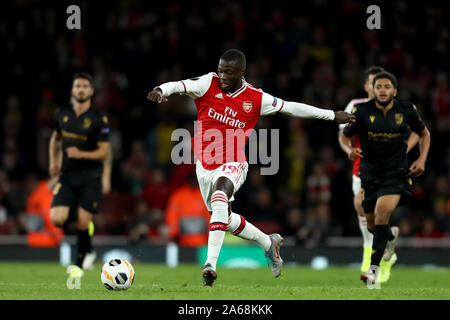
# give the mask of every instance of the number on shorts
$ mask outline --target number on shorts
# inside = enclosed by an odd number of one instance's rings
[[[223,166],[223,171],[226,171],[227,167],[230,171],[231,169],[231,174],[233,174],[237,171],[237,167],[233,165],[227,165]]]

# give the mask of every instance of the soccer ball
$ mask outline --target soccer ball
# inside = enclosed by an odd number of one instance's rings
[[[101,280],[104,286],[109,290],[125,290],[131,287],[134,281],[135,274],[134,269],[131,264],[126,260],[121,258],[117,258],[109,261],[103,265],[101,272]]]

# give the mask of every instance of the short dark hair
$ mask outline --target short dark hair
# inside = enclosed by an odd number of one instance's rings
[[[395,88],[397,89],[398,87],[398,82],[396,77],[391,73],[387,71],[382,71],[384,72],[377,73],[373,80],[373,86],[375,86],[376,81],[379,79],[385,78],[389,79],[394,87]]]
[[[85,79],[89,81],[91,86],[93,87],[93,77],[89,74],[85,72],[79,72],[74,75],[72,81],[75,81],[77,79]]]
[[[376,75],[378,73],[385,71],[385,69],[379,66],[369,66],[364,72],[364,84],[368,80],[370,75]]]
[[[225,61],[236,61],[244,70],[246,67],[246,58],[244,54],[244,53],[239,50],[235,49],[230,49],[226,51],[225,51],[220,58],[221,59]]]

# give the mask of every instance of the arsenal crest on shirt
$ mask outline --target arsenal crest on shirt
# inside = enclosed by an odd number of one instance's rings
[[[243,108],[246,113],[249,113],[251,111],[253,104],[252,106],[252,102],[244,101],[243,104]]]

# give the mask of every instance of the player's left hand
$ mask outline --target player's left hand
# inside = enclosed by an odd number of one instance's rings
[[[425,161],[420,158],[413,162],[409,169],[409,174],[417,177],[423,174],[425,170]]]
[[[335,111],[335,119],[334,119],[337,123],[342,124],[351,122],[355,122],[356,120],[355,116],[352,114],[348,113],[344,111]]]
[[[77,159],[81,158],[81,152],[77,147],[73,146],[66,148],[66,150],[68,158]]]

